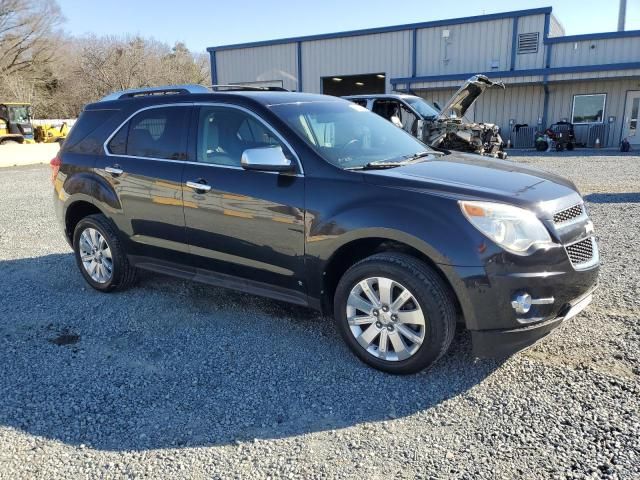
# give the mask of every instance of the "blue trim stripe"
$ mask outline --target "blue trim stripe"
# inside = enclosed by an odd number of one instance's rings
[[[211,73],[212,84],[214,85],[218,84],[217,72],[216,53],[215,51],[209,51],[210,55]]]
[[[254,47],[319,40],[384,33],[395,32],[414,29],[456,25],[509,18],[517,16],[526,16],[551,13],[552,7],[541,8],[524,10],[458,18],[391,26],[348,31],[315,35],[294,37],[263,41],[252,42],[218,46],[206,48],[209,51],[215,51]]]
[[[411,65],[412,77],[416,77],[417,73],[417,29],[414,28],[412,31],[412,54]]]
[[[510,66],[510,70],[515,70],[517,45],[518,29],[519,17],[517,16],[513,18],[512,33],[511,57]],[[547,16],[550,14],[546,14]]]
[[[484,72],[483,74],[494,78],[545,75],[549,75],[571,73],[608,71],[636,69],[640,69],[640,62],[621,63],[577,66],[549,68],[531,69],[510,71],[496,71]],[[395,78],[389,79],[392,84],[403,84],[420,83],[455,80],[465,80],[470,77],[477,74],[478,72],[466,73],[413,77]]]
[[[575,42],[592,40],[609,39],[621,38],[640,37],[640,30],[626,30],[628,31],[596,33],[579,35],[564,36],[552,37],[546,38],[545,42],[550,44],[559,43]]]
[[[302,93],[303,89],[302,65],[302,42],[298,42],[297,45],[297,91]]]

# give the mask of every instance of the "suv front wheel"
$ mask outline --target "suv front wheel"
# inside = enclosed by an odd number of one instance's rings
[[[353,265],[343,276],[338,284],[334,300],[334,314],[340,333],[355,354],[366,363],[376,368],[390,373],[401,374],[415,373],[428,367],[440,358],[448,349],[454,336],[456,324],[456,310],[447,288],[438,274],[422,261],[405,254],[390,252],[373,255]]]
[[[74,230],[73,241],[76,262],[83,276],[89,285],[100,291],[109,292],[117,289],[122,290],[128,287],[134,282],[136,271],[134,267],[130,265],[125,252],[120,242],[115,228],[109,220],[102,214],[94,214],[86,217],[79,221]]]

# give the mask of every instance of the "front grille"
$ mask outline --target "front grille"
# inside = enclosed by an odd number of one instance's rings
[[[593,239],[594,238],[590,237],[565,247],[571,261],[571,262],[575,267],[588,262],[593,259],[594,254],[594,250]]]
[[[574,219],[579,217],[583,214],[584,210],[582,204],[578,204],[574,206],[556,213],[553,217],[554,223],[558,224],[566,222]]]

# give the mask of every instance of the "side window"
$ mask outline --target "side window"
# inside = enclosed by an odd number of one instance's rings
[[[365,108],[367,107],[367,100],[365,99],[352,99],[351,101],[356,104],[361,106]]]
[[[179,107],[168,107],[152,108],[141,112],[135,116],[119,130],[109,143],[108,148],[110,153],[132,156],[173,160],[186,160],[186,147],[189,107]]]
[[[197,149],[197,161],[210,164],[240,167],[242,154],[246,149],[265,147],[276,145],[280,145],[288,158],[293,158],[290,151],[275,135],[270,129],[251,115],[238,109],[220,106],[204,106],[200,108],[198,128]]]
[[[409,133],[413,135],[417,135],[417,123],[418,117],[405,105],[400,103],[401,109],[401,116],[402,128]]]
[[[372,111],[395,124],[397,126],[401,128],[403,127],[403,121],[402,117],[401,106],[399,102],[395,100],[376,100],[373,105]]]

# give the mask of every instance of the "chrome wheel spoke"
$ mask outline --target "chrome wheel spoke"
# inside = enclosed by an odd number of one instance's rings
[[[388,338],[388,332],[386,329],[382,329],[380,332],[379,342],[378,347],[378,351],[384,359],[385,356],[386,357],[387,352]]]
[[[422,337],[412,330],[404,325],[397,325],[397,329],[400,334],[411,341],[412,343],[420,345],[423,341]]]
[[[360,325],[365,325],[370,324],[375,322],[376,320],[374,317],[370,316],[354,316],[356,317],[349,318],[348,321],[349,325],[355,326]]]
[[[94,228],[87,228],[80,235],[78,248],[80,259],[85,270],[92,280],[98,283],[106,283],[110,280],[113,273],[113,264],[112,253],[105,237],[98,231]]]
[[[404,341],[397,331],[389,332],[389,339],[391,343],[392,347],[398,358],[398,360],[402,360],[407,358],[411,356]]]
[[[375,324],[371,324],[366,330],[364,330],[358,338],[359,343],[364,346],[367,347],[373,342],[380,332],[380,330]]]
[[[393,281],[390,279],[382,277],[378,277],[378,287],[380,302],[384,305],[391,305],[392,301],[391,296],[392,295]]]
[[[358,284],[369,300],[374,307],[379,308],[381,305],[380,300],[373,290],[371,289],[371,285],[369,284],[369,280],[363,280]]]
[[[399,310],[412,296],[408,289],[403,289],[401,293],[398,296],[393,302],[390,307],[392,311]]]
[[[348,305],[355,309],[360,311],[369,315],[373,311],[374,307],[371,303],[364,299],[360,296],[353,292],[352,292],[348,299]]]
[[[424,315],[420,309],[414,309],[416,310],[404,311],[399,311],[396,313],[399,323],[404,324],[425,325]]]

